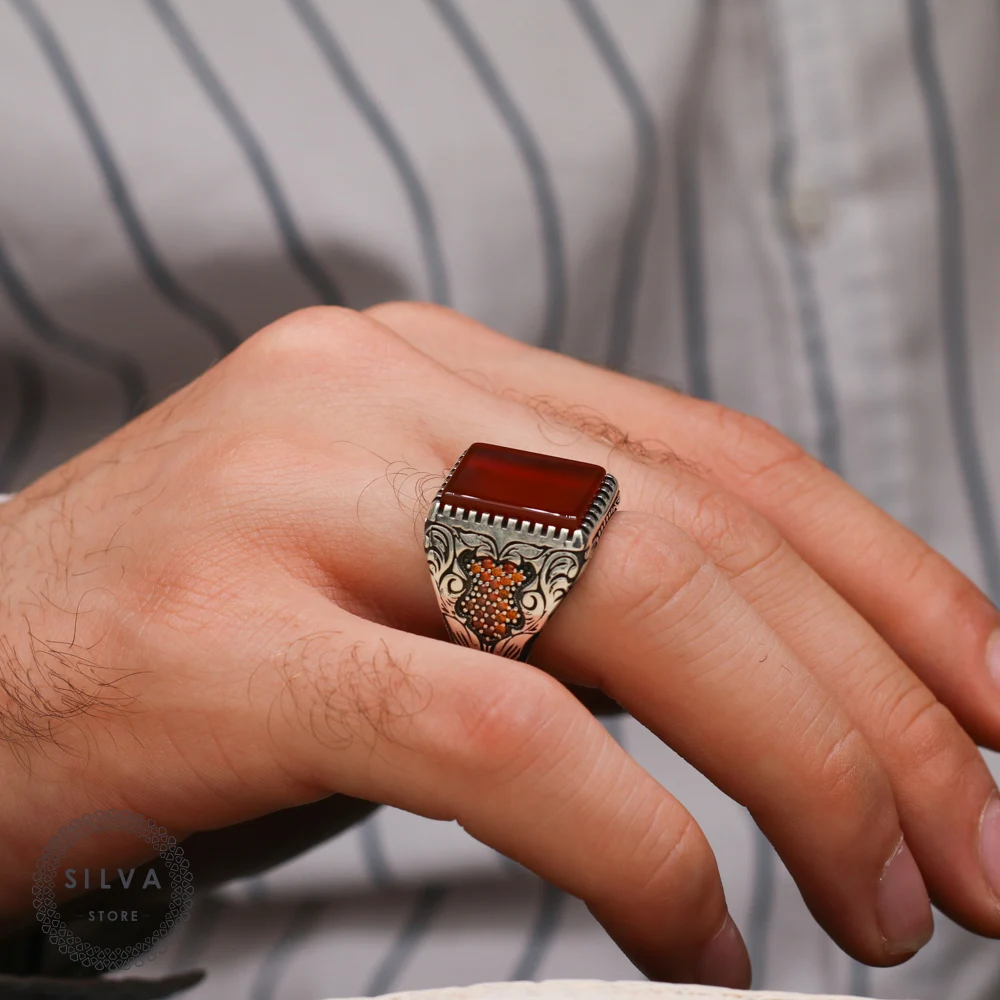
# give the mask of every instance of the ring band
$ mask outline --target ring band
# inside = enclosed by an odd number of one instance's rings
[[[540,630],[583,571],[605,527],[621,499],[616,479],[596,465],[483,443],[474,443],[460,456],[434,500],[425,522],[424,541],[431,576],[451,641],[513,659],[525,661]]]

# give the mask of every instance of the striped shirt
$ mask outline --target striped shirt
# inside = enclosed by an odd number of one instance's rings
[[[0,490],[12,492],[119,426],[144,398],[160,400],[267,322],[295,308],[324,301],[360,308],[391,297],[445,302],[511,336],[685,390],[768,420],[938,549],[1000,602],[998,529],[1000,309],[1000,3],[988,0],[189,0],[0,0]],[[360,826],[263,876],[231,884],[197,901],[191,921],[143,976],[203,966],[209,975],[188,997],[305,1000],[495,980],[641,977],[582,906],[449,825],[384,808]],[[730,908],[750,947],[755,987],[932,1000],[987,1000],[1000,990],[1000,944],[966,931],[937,911],[935,938],[908,964],[873,970],[850,960],[812,919],[787,871],[746,812],[631,718],[609,723],[626,750],[694,813],[717,854]],[[983,753],[998,778],[997,754]]]

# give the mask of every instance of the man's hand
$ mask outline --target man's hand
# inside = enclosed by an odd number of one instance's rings
[[[928,937],[932,922],[924,882],[942,910],[976,932],[1000,937],[1000,908],[986,877],[1000,871],[1000,829],[984,867],[978,828],[995,786],[973,741],[1000,746],[1000,693],[990,683],[983,652],[999,617],[984,596],[946,561],[771,429],[739,414],[512,342],[444,309],[391,304],[361,315],[338,309],[308,309],[271,325],[183,390],[0,507],[0,777],[9,806],[0,817],[0,910],[30,910],[30,872],[47,839],[68,819],[102,807],[141,811],[183,837],[341,793],[461,823],[470,833],[582,899],[633,961],[651,978],[748,985],[750,963],[727,909],[715,857],[692,816],[620,748],[559,680],[601,688],[750,811],[792,872],[813,914],[848,953],[874,966],[899,963]],[[422,549],[422,523],[444,471],[476,439],[602,464],[620,480],[623,499],[584,575],[541,634],[530,666],[447,643]]]

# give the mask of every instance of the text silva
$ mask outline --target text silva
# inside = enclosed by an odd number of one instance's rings
[[[142,885],[137,887],[144,889],[151,887],[158,889],[162,888],[154,868],[148,868]],[[135,868],[129,869],[127,876],[120,867],[117,872],[121,884],[125,889],[129,889],[135,875]],[[66,879],[65,888],[70,889],[77,888],[77,869],[70,868],[65,870]],[[100,889],[111,889],[113,884],[108,883],[106,877],[106,870],[102,868],[100,872]],[[83,888],[91,889],[91,874],[89,869],[83,869]]]

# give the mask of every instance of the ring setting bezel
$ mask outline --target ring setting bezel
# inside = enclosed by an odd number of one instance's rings
[[[598,467],[477,443],[468,448],[457,460],[436,495],[425,522],[425,550],[444,619],[453,642],[516,659],[526,659],[535,637],[583,570],[621,498],[616,478]],[[490,449],[502,459],[507,455],[561,463],[604,474],[588,506],[574,529],[544,523],[525,508],[519,516],[441,502],[467,454],[474,448]],[[531,566],[532,586],[517,592],[510,575],[526,564]],[[522,628],[508,634],[490,615],[507,615],[523,623]],[[469,565],[479,566],[481,580],[466,572]],[[469,603],[471,594],[478,612],[461,612]],[[497,564],[483,569],[481,559]],[[541,514],[551,520],[564,515]]]

